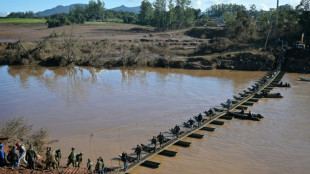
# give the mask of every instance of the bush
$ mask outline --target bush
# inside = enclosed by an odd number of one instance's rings
[[[43,149],[44,151],[48,136],[48,131],[45,129],[41,129],[37,131],[33,132],[32,130],[33,126],[28,124],[28,123],[24,118],[14,117],[14,118],[10,120],[5,123],[1,123],[0,126],[0,137],[3,138],[7,138],[9,144],[14,144],[17,142],[21,142],[26,145],[26,144],[30,145],[30,144],[39,152],[43,152]]]
[[[197,54],[208,54],[217,53],[221,53],[228,50],[231,47],[232,43],[228,38],[215,38],[213,39],[212,39],[208,42],[204,42],[199,45],[197,50],[196,53]]]

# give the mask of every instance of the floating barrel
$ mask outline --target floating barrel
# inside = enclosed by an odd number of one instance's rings
[[[148,167],[149,168],[153,168],[154,169],[159,167],[161,163],[150,161],[146,161],[142,163],[141,166]]]
[[[256,99],[252,98],[247,101],[254,102],[258,102],[259,100],[260,99]]]
[[[237,106],[236,109],[240,109],[241,110],[242,109],[247,110],[248,107],[244,106]]]
[[[191,142],[179,141],[173,144],[179,146],[184,147],[189,147],[191,144]]]
[[[168,156],[168,157],[172,157],[176,156],[177,152],[174,151],[164,150],[160,152],[159,155]]]
[[[249,102],[246,102],[242,103],[242,105],[251,106],[255,105],[254,104],[254,103]]]
[[[204,127],[199,130],[211,131],[214,131],[215,129],[216,128],[208,127]]]
[[[219,117],[220,119],[231,120],[232,120],[233,117],[228,115],[224,115],[224,116]]]
[[[200,139],[202,139],[204,135],[192,133],[192,135],[191,133],[188,137]]]
[[[213,121],[209,124],[222,125],[224,124],[224,121],[219,121],[215,120]]]

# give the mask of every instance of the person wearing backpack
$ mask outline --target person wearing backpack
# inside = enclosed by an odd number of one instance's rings
[[[106,168],[105,165],[104,161],[102,157],[100,157],[100,160],[102,164],[102,169],[101,174],[104,174]]]
[[[26,159],[28,163],[28,168],[34,170],[35,170],[35,162],[37,159],[37,154],[35,150],[33,148],[32,150],[32,145],[30,145],[29,148],[26,153]]]
[[[123,152],[121,156],[121,159],[124,164],[124,170],[126,171],[128,168],[128,160],[127,153]]]
[[[3,150],[4,145],[1,143],[0,144],[0,167],[2,167],[6,165],[5,152]]]
[[[71,163],[72,163],[73,167],[75,167],[76,159],[76,157],[75,148],[72,147],[70,155],[68,157],[68,161],[67,166],[68,168]]]
[[[97,161],[95,168],[95,173],[97,174],[101,174],[102,170],[102,163],[100,158],[98,158]]]
[[[55,153],[55,157],[57,168],[61,167],[60,166],[60,162],[62,155],[61,151],[59,148],[58,151],[57,149]]]
[[[16,151],[16,150],[15,146],[13,146],[7,157],[8,161],[10,162],[10,166],[13,168],[18,168],[19,162],[19,157]]]

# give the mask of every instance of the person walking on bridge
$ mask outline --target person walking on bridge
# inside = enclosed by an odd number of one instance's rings
[[[128,168],[128,158],[127,153],[123,152],[121,156],[121,159],[124,164],[124,170],[126,171]]]
[[[180,128],[177,124],[174,129],[175,130],[176,138],[178,138],[180,132]]]
[[[153,137],[151,141],[151,145],[154,145],[154,152],[156,152],[157,145],[157,141],[156,136],[153,136]]]
[[[187,123],[191,124],[190,125],[190,131],[192,131],[193,127],[193,126],[195,122],[194,119],[193,121],[191,117],[190,119]]]
[[[136,149],[135,150],[135,154],[136,152],[138,162],[140,162],[141,158],[142,149],[141,146],[137,145]]]
[[[160,148],[164,142],[165,137],[164,136],[161,131],[160,133],[157,137],[158,141],[160,145]]]
[[[229,98],[227,101],[227,111],[229,111],[231,107],[232,102],[231,101]]]
[[[202,119],[202,115],[201,112],[198,116],[197,120],[198,122],[198,127],[200,127],[202,123],[203,117]]]

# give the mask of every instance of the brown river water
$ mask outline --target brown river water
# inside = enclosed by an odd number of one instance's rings
[[[169,128],[188,120],[192,116],[219,104],[248,87],[265,74],[265,72],[255,72],[220,70],[205,71],[201,70],[157,69],[150,68],[144,69],[124,69],[108,70],[85,67],[63,68],[65,67],[50,68],[31,66],[0,66],[0,121],[5,121],[15,116],[25,117],[36,129],[43,127],[48,129],[52,140],[59,141],[50,145],[55,149],[62,148],[63,154],[62,164],[65,163],[71,147],[75,147],[77,152],[82,152],[84,156],[84,167],[88,157],[95,161],[97,157],[102,156],[107,166],[120,166],[119,160],[114,159],[123,151],[133,154],[133,148],[140,143],[148,144],[152,136],[164,131],[167,137],[171,136],[168,132]],[[285,97],[281,99],[263,99],[249,109],[253,112],[262,114],[265,118],[259,122],[247,121],[234,119],[226,122],[223,126],[211,126],[216,128],[215,132],[197,132],[206,135],[201,140],[187,138],[184,140],[192,142],[192,146],[188,148],[173,146],[168,149],[178,151],[177,156],[173,158],[157,156],[151,160],[161,162],[161,166],[155,170],[142,167],[135,168],[131,173],[209,173],[224,174],[228,173],[263,174],[291,173],[306,174],[310,173],[310,82],[297,81],[299,76],[310,78],[310,75],[287,73],[282,80],[291,83],[292,88],[277,88],[272,92],[279,92]]]

